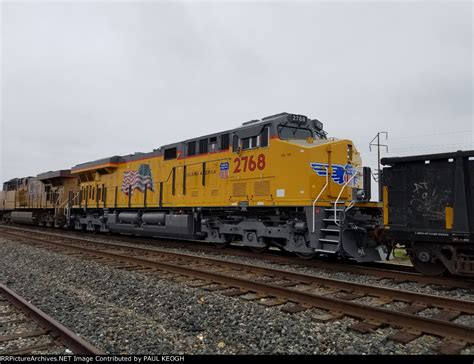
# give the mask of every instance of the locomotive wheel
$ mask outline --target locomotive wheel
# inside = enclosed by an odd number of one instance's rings
[[[219,249],[223,249],[229,247],[230,245],[235,239],[234,235],[225,235],[225,239],[226,241],[222,243],[214,243],[214,246]]]
[[[298,247],[299,246],[303,246],[307,248],[309,248],[309,241],[308,243],[303,235],[296,235],[295,237],[295,241]],[[295,255],[302,259],[307,260],[313,259],[316,255],[317,254],[313,252],[309,253],[295,252]]]
[[[309,260],[313,259],[316,255],[316,253],[307,253],[295,252],[295,255],[300,258],[305,260]]]
[[[268,250],[269,246],[269,243],[263,238],[258,238],[259,242],[261,242],[265,244],[265,246],[261,247],[249,247],[252,252],[259,254],[263,253]]]
[[[223,249],[228,247],[231,244],[228,242],[224,242],[226,243],[214,243],[214,246],[219,249]]]
[[[249,247],[252,252],[259,254],[263,253],[269,248],[267,247]]]
[[[415,244],[411,250],[410,255],[410,259],[412,263],[416,270],[425,275],[434,276],[441,275],[445,273],[447,269],[442,262],[435,258],[434,258],[430,248],[425,245],[421,244]]]

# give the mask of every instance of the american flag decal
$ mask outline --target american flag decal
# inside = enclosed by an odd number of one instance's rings
[[[154,191],[153,182],[150,166],[147,164],[141,164],[138,171],[130,171],[124,172],[123,182],[121,188],[122,192],[128,195],[130,189],[132,195],[136,188],[137,189],[144,193],[146,187],[149,191]]]

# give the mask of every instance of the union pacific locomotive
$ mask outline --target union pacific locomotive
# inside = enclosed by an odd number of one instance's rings
[[[222,248],[230,244],[246,246],[259,253],[273,246],[305,258],[311,258],[318,255],[331,256],[363,262],[384,260],[392,243],[383,240],[382,204],[370,201],[370,169],[362,166],[359,152],[350,140],[328,138],[321,122],[302,115],[282,113],[257,120],[248,121],[237,128],[163,146],[148,153],[139,153],[123,156],[114,156],[74,166],[71,170],[48,172],[40,175],[6,182],[0,200],[4,220],[22,223],[71,228],[82,230],[119,233],[155,237],[166,237],[206,241]]]

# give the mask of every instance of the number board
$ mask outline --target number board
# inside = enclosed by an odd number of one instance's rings
[[[234,168],[233,173],[238,173],[250,171],[261,170],[265,169],[266,165],[265,154],[259,154],[255,159],[255,155],[241,157],[237,157],[233,160],[234,164]]]
[[[301,123],[302,122],[307,122],[307,117],[303,115],[291,114],[288,116],[290,121],[293,122]]]

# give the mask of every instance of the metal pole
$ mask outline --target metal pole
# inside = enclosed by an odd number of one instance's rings
[[[369,150],[372,151],[371,147],[376,145],[377,149],[377,170],[376,177],[374,177],[374,180],[379,183],[378,184],[379,197],[379,201],[382,201],[382,175],[380,157],[380,147],[384,147],[386,148],[386,152],[388,152],[388,145],[382,144],[380,144],[380,134],[385,134],[386,138],[387,141],[388,137],[388,132],[378,132],[374,138],[370,141],[369,146]],[[377,139],[377,143],[373,143],[375,139]]]
[[[380,133],[377,133],[377,151],[378,159],[377,157],[378,167],[378,173],[380,173]]]

